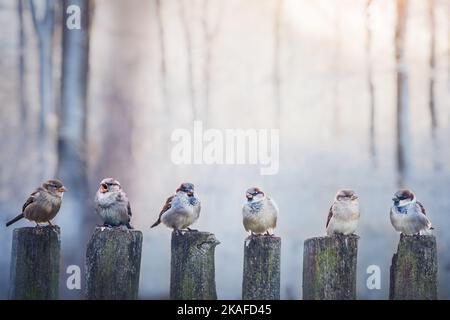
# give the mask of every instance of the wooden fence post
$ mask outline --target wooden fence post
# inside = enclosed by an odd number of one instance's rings
[[[14,229],[13,234],[11,261],[9,299],[36,299],[43,300],[58,299],[59,274],[60,262],[60,228],[57,226],[46,226],[42,227],[27,227]]]
[[[242,296],[243,300],[280,300],[280,264],[281,238],[270,236],[250,236],[245,240],[244,247],[244,268],[243,273]]]
[[[98,300],[106,299],[115,300],[126,300],[137,299],[138,295],[141,258],[142,244],[142,232],[137,230],[125,230],[118,228],[112,228],[96,227],[87,248],[86,259],[86,295],[87,299]]]
[[[213,300],[217,299],[215,276],[215,264],[214,260],[215,248],[220,242],[216,238],[214,234],[208,232],[190,231],[172,231],[171,250],[171,266],[170,289],[170,298],[174,300]]]
[[[432,300],[437,299],[437,255],[436,240],[434,236],[430,235],[414,235],[410,236],[401,234],[398,246],[397,253],[393,255],[390,273],[390,285],[389,298],[393,300]]]
[[[307,239],[304,244],[303,273],[303,299],[308,300],[352,300],[356,299],[356,278],[357,262],[358,236],[354,235],[335,235],[331,237],[320,237]]]

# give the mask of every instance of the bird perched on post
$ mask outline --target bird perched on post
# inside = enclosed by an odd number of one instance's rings
[[[335,197],[334,202],[330,208],[327,220],[326,227],[326,231],[328,236],[335,234],[342,234],[346,235],[353,234],[357,228],[358,222],[360,215],[359,203],[359,199],[353,190],[347,190],[343,189],[338,191]]]
[[[246,231],[250,231],[251,235],[258,234],[262,234],[271,235],[269,229],[273,230],[276,226],[278,214],[279,210],[274,200],[266,196],[264,192],[256,187],[247,189],[246,193],[247,201],[244,205],[242,210],[243,220],[243,224]]]
[[[101,182],[95,198],[95,211],[107,227],[113,227],[126,226],[129,230],[134,228],[130,225],[130,221],[132,214],[130,204],[126,194],[118,181],[112,178],[104,178]]]
[[[7,223],[6,226],[8,226],[23,218],[36,222],[36,226],[39,226],[39,223],[47,223],[52,226],[51,221],[57,214],[61,206],[63,195],[67,190],[59,180],[49,180],[45,182],[32,193],[26,201],[22,209],[22,213]]]
[[[201,208],[201,204],[194,191],[194,185],[191,183],[182,183],[176,191],[176,194],[168,198],[159,215],[158,220],[150,227],[152,228],[162,223],[176,231],[183,229],[192,230],[188,227],[193,224],[199,217]]]
[[[390,220],[395,230],[407,235],[419,234],[424,235],[431,234],[431,230],[433,230],[431,223],[427,217],[425,209],[421,203],[417,201],[414,193],[411,190],[403,189],[396,192],[393,198],[394,203],[390,211]]]

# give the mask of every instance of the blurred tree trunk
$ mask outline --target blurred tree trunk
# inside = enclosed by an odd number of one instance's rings
[[[92,166],[90,170],[93,186],[97,189],[102,178],[113,177],[119,180],[126,191],[130,195],[134,180],[132,172],[134,162],[132,145],[136,119],[149,116],[156,119],[160,116],[147,107],[152,104],[143,107],[143,102],[156,85],[149,82],[149,60],[155,61],[156,73],[160,72],[158,59],[151,52],[142,49],[141,45],[146,47],[145,42],[152,42],[157,47],[158,40],[154,36],[155,29],[151,30],[151,19],[156,19],[154,2],[142,0],[138,1],[104,1],[95,1],[95,17],[91,33],[91,43],[92,49],[90,75],[89,96],[97,105],[89,111],[89,119],[90,145],[95,154],[92,158]],[[152,140],[157,141],[155,135],[163,133],[157,132],[152,134]],[[98,221],[95,214],[91,214],[92,219]],[[132,50],[137,44],[139,44],[139,50]]]
[[[187,66],[188,80],[189,92],[191,108],[192,118],[193,121],[198,119],[196,100],[195,94],[194,81],[193,63],[192,50],[192,38],[191,31],[187,14],[184,0],[179,0],[179,13],[183,28],[185,40]]]
[[[39,63],[39,100],[40,104],[39,125],[38,138],[41,172],[41,179],[47,179],[53,176],[50,166],[50,158],[52,151],[52,134],[51,121],[55,116],[52,74],[53,70],[52,65],[52,55],[54,28],[54,17],[56,4],[54,0],[47,0],[45,2],[37,2],[34,0],[30,0],[30,8],[34,26],[38,39]]]
[[[24,20],[24,0],[17,0],[17,10],[19,22],[18,49],[18,62],[19,84],[19,101],[21,118],[24,125],[23,129],[25,132],[28,128],[28,107],[26,91],[26,67],[25,60],[26,44]],[[26,136],[26,132],[22,133]],[[28,139],[24,139],[25,141]]]
[[[274,45],[273,68],[274,84],[275,92],[276,122],[276,128],[280,129],[281,123],[281,112],[282,114],[281,105],[281,92],[280,59],[281,24],[283,5],[283,0],[275,0],[276,2],[275,8],[274,27]]]
[[[430,25],[429,60],[429,102],[428,100],[430,114],[431,126],[431,135],[434,140],[436,133],[436,129],[438,125],[435,104],[435,82],[436,62],[435,58],[436,48],[436,26],[434,9],[435,5],[435,0],[428,0],[429,21]]]
[[[219,32],[220,23],[221,21],[222,7],[217,8],[217,16],[210,20],[210,9],[211,0],[203,0],[202,24],[203,28],[205,53],[203,70],[204,92],[204,122],[208,123],[210,115],[211,104],[210,100],[212,64],[212,53],[215,40]],[[209,21],[211,20],[215,22],[213,24]],[[219,2],[213,2],[216,3],[221,3]]]
[[[396,95],[397,115],[396,147],[398,178],[397,184],[400,186],[404,185],[409,173],[409,168],[410,164],[408,160],[409,153],[408,146],[409,131],[408,98],[408,78],[405,57],[405,40],[407,13],[408,0],[396,0],[396,12],[397,16],[395,30],[395,50],[396,72]]]
[[[163,103],[168,117],[170,117],[171,113],[167,88],[167,75],[166,54],[165,35],[164,26],[162,18],[162,0],[156,0],[156,13],[159,41],[161,58],[160,63],[160,72],[162,93],[163,99]]]
[[[369,96],[370,117],[369,124],[369,142],[370,154],[374,164],[376,160],[376,156],[375,117],[375,94],[373,78],[372,59],[372,40],[371,17],[371,10],[372,0],[367,0],[366,5],[366,59],[367,81]]]
[[[332,97],[333,111],[333,128],[336,135],[340,135],[340,107],[339,100],[340,92],[339,94],[340,72],[341,46],[341,11],[341,4],[338,0],[335,3],[335,16],[334,25],[335,39],[334,50],[332,59],[333,59],[332,73],[333,81]]]
[[[87,237],[87,233],[83,235],[83,221],[89,211],[89,202],[87,170],[86,147],[87,95],[89,48],[89,4],[90,0],[64,0],[63,5],[64,10],[63,29],[61,98],[60,121],[58,136],[58,160],[57,173],[69,191],[64,198],[64,206],[65,214],[59,217],[59,223],[64,231],[65,246],[64,257],[66,264],[81,264],[83,260],[83,252],[79,250],[79,240]],[[66,24],[67,18],[71,13],[66,11],[71,4],[80,7],[80,15],[81,29],[69,29]]]

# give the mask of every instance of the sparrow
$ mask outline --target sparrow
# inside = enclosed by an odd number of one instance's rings
[[[411,190],[403,189],[396,192],[393,198],[394,203],[390,211],[390,220],[395,230],[407,235],[419,234],[424,235],[431,234],[430,230],[434,229],[426,215],[426,211],[424,207],[416,198],[415,194]]]
[[[25,218],[36,223],[36,226],[39,226],[39,223],[47,223],[52,226],[51,220],[56,216],[61,206],[63,195],[67,190],[59,180],[47,180],[31,194],[22,207],[22,213],[10,221],[6,223],[7,227],[21,219]]]
[[[160,213],[158,219],[151,227],[152,228],[160,224],[161,222],[175,231],[186,229],[192,231],[189,226],[193,224],[199,217],[201,209],[201,204],[194,191],[194,185],[191,183],[182,183],[176,191],[175,195],[170,196],[167,200]]]
[[[256,187],[247,189],[246,194],[247,201],[244,205],[242,210],[243,220],[243,224],[246,231],[250,231],[251,235],[259,234],[274,235],[269,233],[269,229],[273,230],[276,226],[278,214],[279,210],[274,200],[266,196],[264,192]]]
[[[346,235],[353,234],[357,227],[358,221],[360,216],[359,203],[359,199],[353,190],[348,190],[344,189],[338,191],[335,197],[335,200],[330,208],[326,224],[326,231],[328,236],[335,234],[341,234]]]
[[[125,192],[123,191],[119,181],[112,178],[104,178],[101,182],[95,198],[95,210],[97,214],[102,220],[104,222],[104,226],[109,227],[116,227],[125,226],[129,229],[134,229],[130,224],[130,220],[132,215],[130,203]]]

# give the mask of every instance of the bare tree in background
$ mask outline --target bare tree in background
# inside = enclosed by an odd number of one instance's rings
[[[66,19],[63,19],[63,31],[61,95],[61,104],[58,137],[58,160],[57,173],[69,190],[64,199],[64,206],[65,214],[60,216],[59,222],[64,231],[66,252],[64,256],[68,264],[77,264],[82,262],[83,254],[78,254],[78,240],[86,238],[87,233],[83,234],[83,218],[89,210],[89,202],[87,168],[86,150],[87,144],[86,132],[87,120],[87,95],[89,48],[89,0],[64,0],[63,5],[64,14],[70,5],[77,5],[80,9],[81,29],[69,29],[66,25]]]
[[[335,1],[335,17],[334,24],[335,38],[335,42],[333,56],[333,65],[332,67],[333,77],[332,101],[333,107],[333,121],[334,127],[333,127],[335,134],[340,134],[340,113],[339,96],[340,68],[341,42],[341,14],[340,7],[341,5],[339,1]]]
[[[283,5],[283,0],[276,0],[275,14],[274,25],[274,43],[273,66],[274,88],[275,101],[276,113],[276,128],[281,128],[281,112],[282,114],[281,105],[281,92],[280,59],[281,24]]]
[[[400,186],[404,185],[409,172],[408,149],[409,122],[408,107],[408,77],[406,68],[405,53],[405,40],[407,13],[408,0],[396,0],[396,14],[397,16],[395,30],[395,50],[396,72],[396,103],[397,107],[396,136],[396,149],[398,177],[398,185]]]
[[[375,165],[376,162],[376,143],[375,120],[375,94],[373,78],[372,59],[372,40],[371,17],[371,10],[372,0],[367,0],[366,5],[366,59],[367,81],[369,96],[370,117],[369,120],[369,143],[370,153],[372,160]]]
[[[192,116],[193,120],[197,120],[198,115],[197,114],[197,109],[195,93],[194,82],[193,62],[192,53],[192,37],[186,10],[184,0],[179,0],[179,12],[184,34],[186,50],[187,70],[190,101]]]
[[[26,47],[26,42],[24,26],[24,0],[17,0],[17,10],[19,22],[19,39],[18,43],[19,45],[18,52],[18,56],[19,90],[19,98],[20,112],[22,119],[22,121],[25,125],[23,130],[27,130],[28,126],[28,104],[26,90],[26,81],[25,77],[26,71],[25,57]]]
[[[164,40],[165,35],[164,26],[162,18],[162,0],[156,0],[156,16],[159,39],[160,51],[161,55],[160,66],[161,86],[162,88],[163,102],[168,116],[171,112],[168,98],[167,79],[166,51],[165,38]]]
[[[435,73],[436,61],[435,57],[436,49],[436,26],[434,9],[435,5],[435,0],[428,0],[428,7],[430,28],[429,59],[429,102],[428,100],[430,114],[431,126],[431,134],[433,139],[435,139],[436,131],[437,125],[438,127],[437,119],[435,103]]]
[[[208,122],[209,119],[210,107],[211,71],[212,59],[212,52],[215,40],[218,34],[221,20],[222,9],[223,8],[219,7],[217,16],[212,20],[215,22],[212,26],[208,19],[210,11],[210,0],[203,0],[203,6],[202,21],[204,36],[205,55],[203,72],[204,80],[204,121]]]
[[[39,99],[40,103],[39,130],[38,136],[40,161],[42,170],[41,175],[42,179],[51,177],[52,175],[49,163],[49,157],[52,151],[51,146],[51,135],[49,121],[54,115],[53,87],[52,74],[52,54],[54,27],[55,0],[47,0],[43,3],[39,2],[42,6],[38,4],[35,0],[29,0],[31,13],[35,30],[38,38],[39,64]]]

